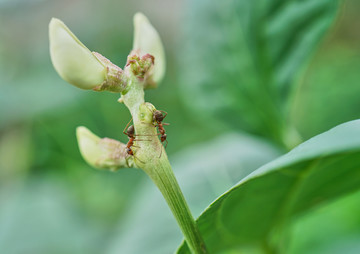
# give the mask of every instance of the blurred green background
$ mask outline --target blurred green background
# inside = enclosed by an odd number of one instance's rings
[[[52,16],[63,20],[67,25],[90,50],[99,52],[121,67],[125,64],[127,54],[131,51],[133,31],[132,16],[138,10],[146,14],[163,39],[167,58],[167,71],[165,79],[157,90],[146,91],[146,100],[169,113],[165,120],[171,124],[167,129],[169,145],[166,149],[195,217],[216,197],[247,174],[285,151],[276,140],[266,139],[262,133],[243,128],[231,111],[220,111],[221,118],[209,117],[206,108],[217,101],[216,97],[209,100],[205,107],[194,110],[192,87],[191,78],[184,78],[189,69],[198,70],[200,76],[221,75],[221,69],[229,66],[219,66],[217,73],[201,73],[203,69],[186,54],[197,54],[196,46],[218,57],[223,55],[199,42],[193,27],[208,12],[203,1],[166,1],[66,0],[62,1],[30,0],[0,0],[0,253],[169,253],[181,242],[181,235],[158,192],[140,170],[127,169],[114,173],[93,170],[81,158],[75,138],[75,127],[84,125],[101,137],[110,137],[126,142],[128,138],[121,132],[131,117],[125,106],[117,103],[118,94],[83,91],[69,85],[57,75],[50,61],[48,45],[48,24]],[[301,76],[297,80],[297,88],[291,98],[292,104],[288,118],[305,140],[345,121],[360,118],[360,38],[359,1],[348,0],[343,2],[336,19]],[[312,217],[305,217],[295,227],[295,235],[299,236],[293,246],[294,253],[310,253],[307,248],[316,249],[317,253],[326,253],[328,239],[342,239],[358,253],[359,249],[352,237],[360,235],[359,192],[337,202],[343,202],[340,208],[334,205],[320,208]],[[221,37],[212,36],[217,24],[216,18],[203,28],[211,40],[227,40],[227,36]],[[327,225],[329,220],[333,221],[330,238],[324,237],[330,229],[321,231],[319,225]],[[319,233],[310,236],[300,232],[313,232],[315,228]],[[226,11],[228,1],[218,5]],[[236,100],[229,107],[236,107],[242,103]],[[192,42],[194,51],[186,51]],[[220,77],[225,84],[226,78]]]

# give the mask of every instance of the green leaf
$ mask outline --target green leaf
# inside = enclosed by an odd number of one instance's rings
[[[327,205],[321,207],[312,212],[300,217],[292,226],[292,233],[291,244],[286,253],[293,254],[300,254],[304,253],[309,254],[329,254],[344,253],[348,254],[353,253],[360,253],[360,215],[360,191],[356,191],[354,194],[348,195]]]
[[[290,132],[289,127],[285,120],[287,116],[286,102],[290,91],[298,79],[310,57],[334,19],[338,5],[338,1],[330,0],[296,0],[292,1],[280,0],[242,0],[234,1],[230,0],[220,1],[201,0],[190,2],[190,12],[188,16],[185,36],[187,41],[184,47],[183,57],[182,86],[192,110],[197,109],[202,112],[207,112],[217,119],[232,125],[237,129],[241,128],[270,138],[280,143],[284,143],[285,135]],[[291,140],[286,142],[295,143]]]
[[[308,70],[294,101],[292,116],[293,120],[303,137],[310,137],[321,133],[329,128],[329,126],[334,126],[347,121],[360,118],[360,102],[359,98],[360,90],[359,82],[360,56],[360,51],[356,48],[345,47],[336,43],[333,43],[317,55]]]
[[[317,206],[335,198],[360,188],[360,120],[356,120],[338,126],[303,143],[287,154],[260,168],[242,180],[235,186],[212,203],[198,219],[197,223],[210,252],[217,253],[224,250],[250,245],[259,246],[272,235],[270,234],[281,228],[285,228],[291,222],[293,218]],[[177,253],[189,253],[184,244]]]

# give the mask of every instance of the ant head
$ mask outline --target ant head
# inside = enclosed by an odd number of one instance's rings
[[[154,115],[154,120],[157,122],[162,122],[164,118],[164,116],[161,111],[157,110],[155,112],[154,110],[153,117]]]
[[[130,125],[127,130],[127,135],[130,136],[134,135],[134,126],[132,125]]]

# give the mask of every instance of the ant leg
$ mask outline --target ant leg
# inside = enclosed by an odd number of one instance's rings
[[[166,140],[166,144],[164,148],[165,150],[168,144],[168,141],[166,139],[165,142]],[[161,152],[159,158],[161,157],[162,153],[162,149],[161,147]]]
[[[126,136],[127,134],[126,130],[128,129],[129,125],[131,122],[133,118],[131,117],[130,121],[128,123],[123,131],[123,132]]]
[[[139,161],[143,164],[144,164],[146,163],[140,160],[140,159],[135,156],[134,157],[135,159]]]
[[[130,146],[133,147],[140,148],[142,147],[135,145]],[[137,141],[152,141],[150,140],[134,140]]]
[[[161,144],[161,150],[160,154],[158,158],[160,158],[162,154],[163,146]]]
[[[143,136],[147,137],[154,136],[158,136],[162,134],[160,133],[156,133],[158,134],[144,135],[134,135],[137,136]],[[135,141],[150,141],[152,140],[147,140],[135,139]]]
[[[163,125],[167,126],[171,124],[167,123],[162,123],[162,125]]]
[[[136,139],[133,141],[151,141],[153,140],[148,140],[140,139]]]
[[[125,160],[128,167],[129,168],[130,168],[129,161],[128,163],[129,157],[130,156],[126,156]]]
[[[145,164],[145,162],[144,162],[134,155],[133,154],[134,159],[135,159],[142,163],[143,164]]]
[[[126,162],[127,165],[129,169],[130,167],[130,165],[128,161],[130,157],[131,156],[128,156],[125,158]],[[135,156],[133,156],[134,158],[135,159],[139,161],[143,164],[145,164],[145,163]]]
[[[135,134],[134,136],[156,136],[161,134],[159,132],[158,134],[154,134],[146,135]]]

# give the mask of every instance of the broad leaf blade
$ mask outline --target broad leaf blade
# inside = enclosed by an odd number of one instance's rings
[[[293,1],[279,0],[240,0],[236,1],[230,0],[219,1],[199,0],[190,3],[185,36],[187,41],[184,47],[184,51],[179,58],[183,60],[183,69],[181,76],[186,99],[193,110],[198,110],[235,127],[268,137],[282,144],[288,127],[284,120],[288,112],[285,106],[291,88],[296,82],[300,74],[334,19],[338,5],[338,1],[330,0],[297,0]]]
[[[358,191],[353,194],[348,195],[335,201],[321,207],[313,212],[308,213],[296,220],[292,226],[291,243],[286,253],[293,254],[331,254],[344,253],[349,254],[354,253],[360,253],[360,215],[360,191]]]
[[[342,195],[360,188],[360,119],[337,126],[329,131],[315,137],[300,145],[287,154],[255,171],[211,204],[199,218],[197,222],[200,230],[211,253],[216,253],[220,251],[261,242],[278,226],[288,223],[294,216],[307,211],[311,208]],[[189,253],[184,245],[180,248],[179,253]]]
[[[327,43],[327,50],[317,55],[308,70],[294,101],[292,117],[292,121],[296,124],[303,137],[310,137],[321,133],[328,129],[329,126],[334,126],[347,121],[360,118],[360,103],[359,96],[360,92],[359,79],[360,59],[360,52],[358,48],[342,47],[335,43]],[[342,29],[340,28],[337,33],[341,33]],[[345,18],[347,13],[343,13]]]

